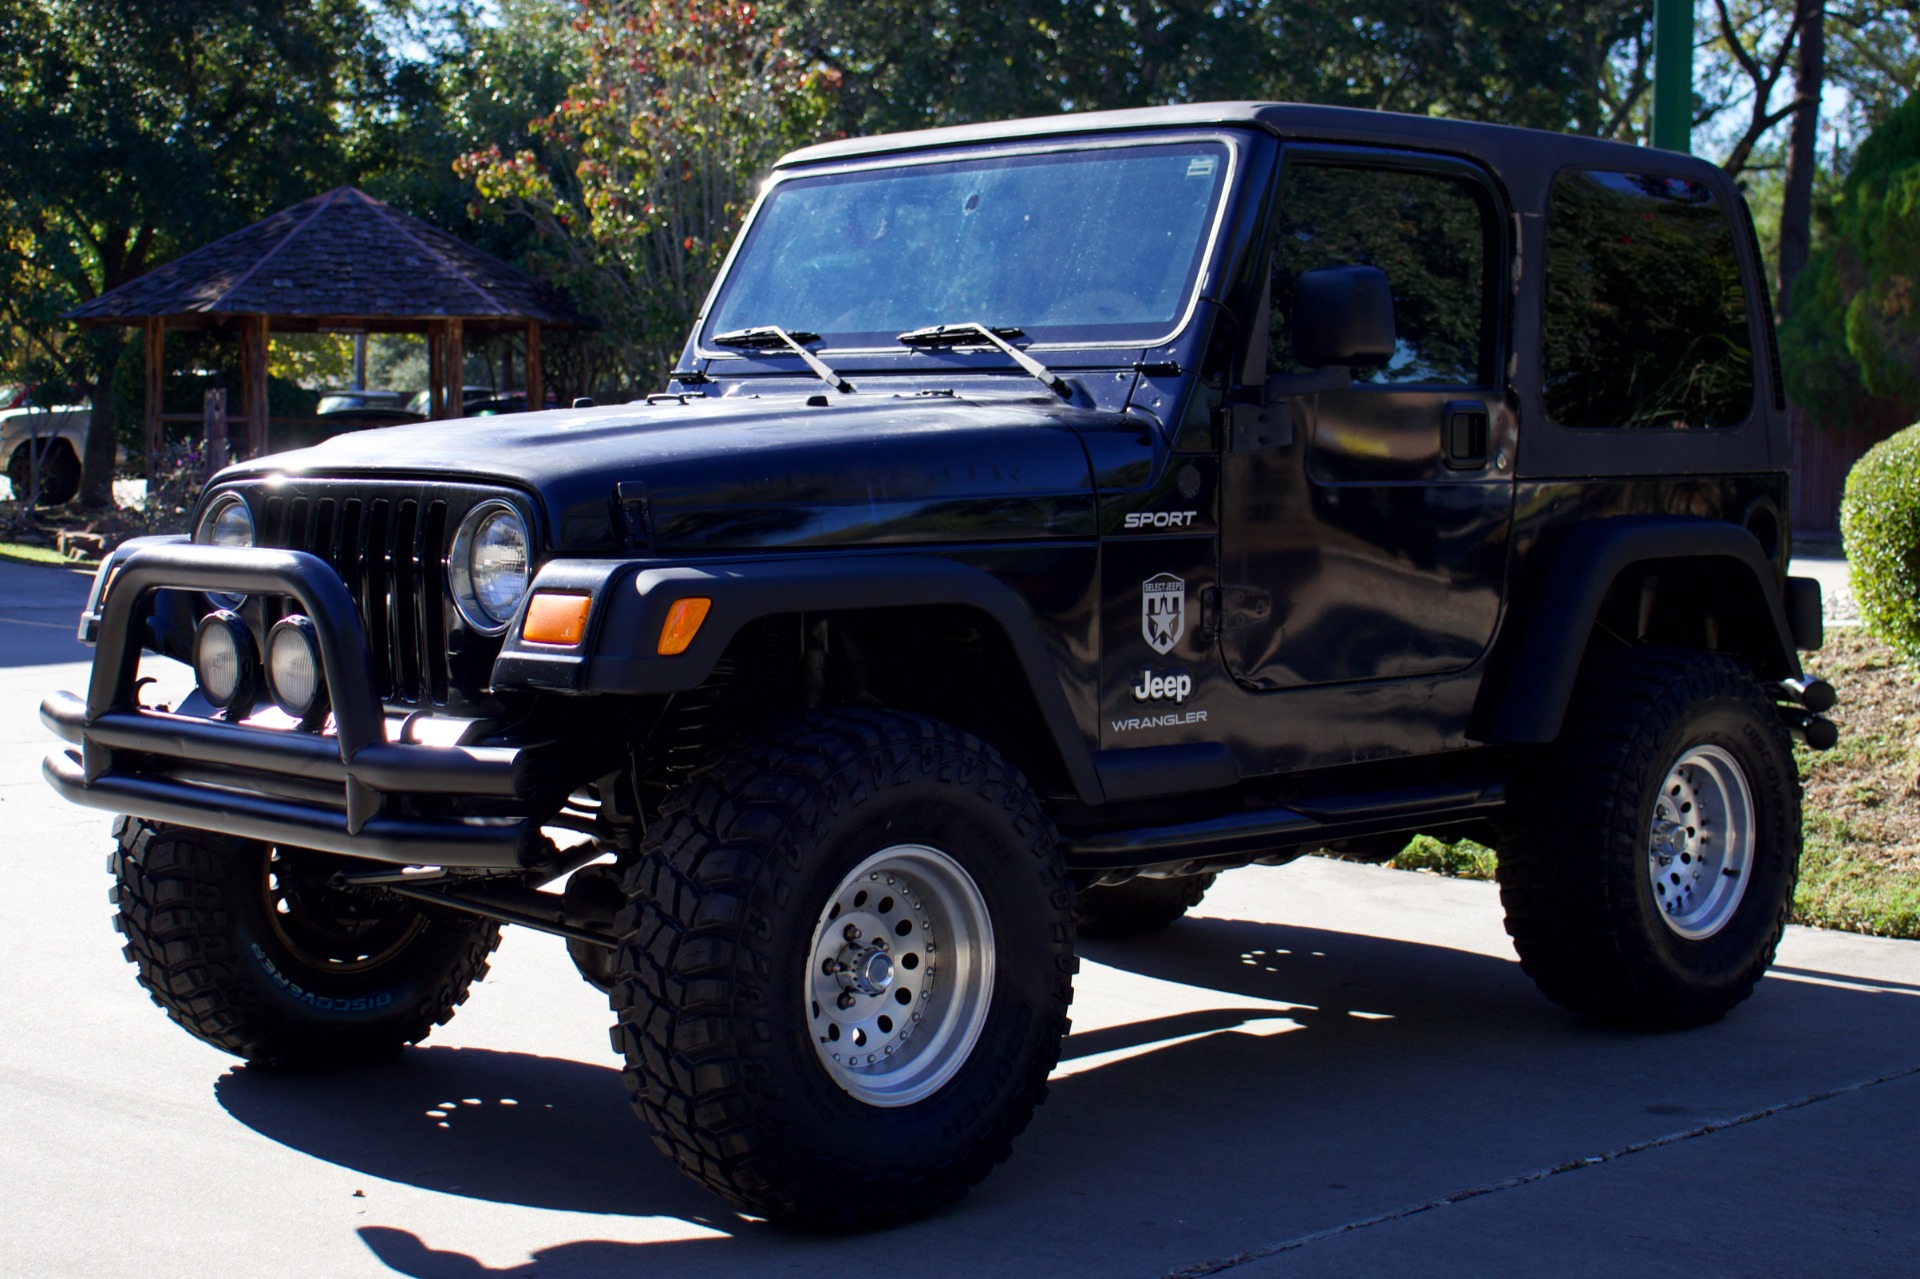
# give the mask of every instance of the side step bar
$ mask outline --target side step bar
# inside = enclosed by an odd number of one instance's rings
[[[1068,869],[1076,874],[1125,878],[1144,873],[1204,868],[1207,863],[1241,865],[1273,854],[1278,861],[1345,838],[1405,831],[1411,834],[1491,816],[1503,806],[1506,794],[1501,783],[1417,787],[1239,811],[1196,822],[1118,830],[1063,837],[1062,846]]]

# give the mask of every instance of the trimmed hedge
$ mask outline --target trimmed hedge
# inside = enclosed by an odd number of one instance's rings
[[[1874,446],[1855,464],[1846,481],[1841,511],[1841,528],[1855,596],[1868,631],[1910,659],[1920,659],[1920,425],[1915,425]]]

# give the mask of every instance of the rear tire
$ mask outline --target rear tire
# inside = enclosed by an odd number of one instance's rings
[[[259,1065],[306,1069],[345,1067],[389,1058],[449,1020],[499,942],[499,925],[470,916],[327,886],[327,880],[346,859],[122,816],[115,827],[118,847],[110,859],[118,928],[127,938],[124,952],[155,1003],[190,1034],[215,1047]]]
[[[1801,794],[1790,742],[1776,709],[1744,668],[1722,655],[1643,647],[1596,658],[1577,691],[1561,738],[1540,766],[1518,779],[1499,851],[1498,876],[1508,927],[1523,967],[1549,997],[1564,1006],[1610,1023],[1660,1029],[1712,1022],[1749,996],[1771,962],[1791,909],[1801,847]]]
[[[818,712],[750,735],[668,797],[625,881],[630,900],[617,925],[614,1047],[625,1054],[631,1099],[661,1148],[686,1174],[748,1210],[793,1226],[838,1230],[892,1224],[959,1198],[1003,1159],[1041,1101],[1065,1031],[1074,968],[1071,894],[1051,824],[1026,780],[994,749],[945,725],[910,715],[845,709]]]
[[[1098,886],[1080,890],[1076,897],[1077,930],[1084,936],[1115,939],[1151,934],[1173,924],[1199,903],[1217,876],[1210,873],[1178,878],[1137,878],[1118,885]]]

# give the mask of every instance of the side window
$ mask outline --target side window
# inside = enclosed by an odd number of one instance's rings
[[[1293,358],[1289,331],[1295,279],[1305,272],[1334,265],[1368,265],[1383,271],[1392,286],[1398,348],[1384,367],[1355,371],[1356,381],[1487,386],[1495,381],[1496,294],[1489,277],[1498,244],[1498,225],[1488,192],[1474,182],[1436,172],[1299,163],[1289,168],[1283,189],[1273,257],[1268,366],[1271,372],[1304,372]]]
[[[1571,170],[1555,179],[1549,210],[1543,331],[1543,388],[1547,412],[1557,423],[1577,427],[1722,428],[1746,419],[1753,399],[1753,366],[1746,300],[1728,214],[1705,184],[1660,175]]]

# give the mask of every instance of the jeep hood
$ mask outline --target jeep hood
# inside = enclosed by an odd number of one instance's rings
[[[820,407],[799,396],[736,396],[445,421],[357,432],[233,468],[221,480],[280,475],[290,480],[379,476],[495,482],[532,493],[546,509],[555,550],[579,553],[618,551],[624,523],[615,504],[615,485],[643,494],[654,551],[715,552],[802,546],[1012,540],[1048,536],[1092,537],[1096,530],[1095,495],[1085,436],[1103,436],[1102,456],[1121,450],[1150,456],[1154,431],[1117,413],[1079,408],[1046,398],[863,394]]]

